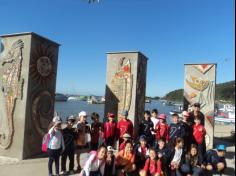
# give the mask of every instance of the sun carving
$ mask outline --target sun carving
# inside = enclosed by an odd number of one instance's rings
[[[54,50],[50,47],[52,46],[48,45],[42,44],[43,45],[39,45],[33,52],[32,59],[30,66],[30,74],[33,79],[39,84],[45,86],[49,83],[54,79],[56,74],[55,71],[55,59]]]

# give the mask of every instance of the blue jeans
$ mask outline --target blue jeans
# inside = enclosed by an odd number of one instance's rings
[[[49,175],[52,175],[52,166],[54,161],[55,161],[56,173],[56,175],[59,175],[59,161],[61,150],[62,149],[48,149],[48,153],[49,157],[48,165]]]

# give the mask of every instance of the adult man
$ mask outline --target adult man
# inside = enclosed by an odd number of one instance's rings
[[[201,123],[204,127],[205,123],[205,118],[204,114],[200,111],[200,107],[201,107],[200,103],[194,103],[193,106],[193,111],[189,113],[189,117],[188,122],[192,125],[194,124],[194,120],[197,116],[201,121]]]

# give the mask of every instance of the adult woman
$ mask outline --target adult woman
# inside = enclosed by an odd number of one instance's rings
[[[106,154],[107,150],[105,146],[100,146],[97,151],[97,152],[91,154],[87,161],[86,162],[84,167],[80,175],[83,176],[104,176],[104,173],[106,161]]]

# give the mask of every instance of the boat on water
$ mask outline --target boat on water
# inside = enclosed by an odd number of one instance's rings
[[[68,99],[69,98],[65,95],[60,93],[56,93],[55,96],[55,101],[57,101],[66,102]]]
[[[167,102],[163,102],[163,105],[168,106],[174,106],[176,104],[170,101],[165,101]]]
[[[215,122],[231,123],[235,123],[235,107],[233,105],[229,104],[224,104],[223,107],[218,109],[217,111],[217,115],[215,117]]]
[[[146,103],[151,103],[151,100],[150,99],[146,99],[145,102]]]

